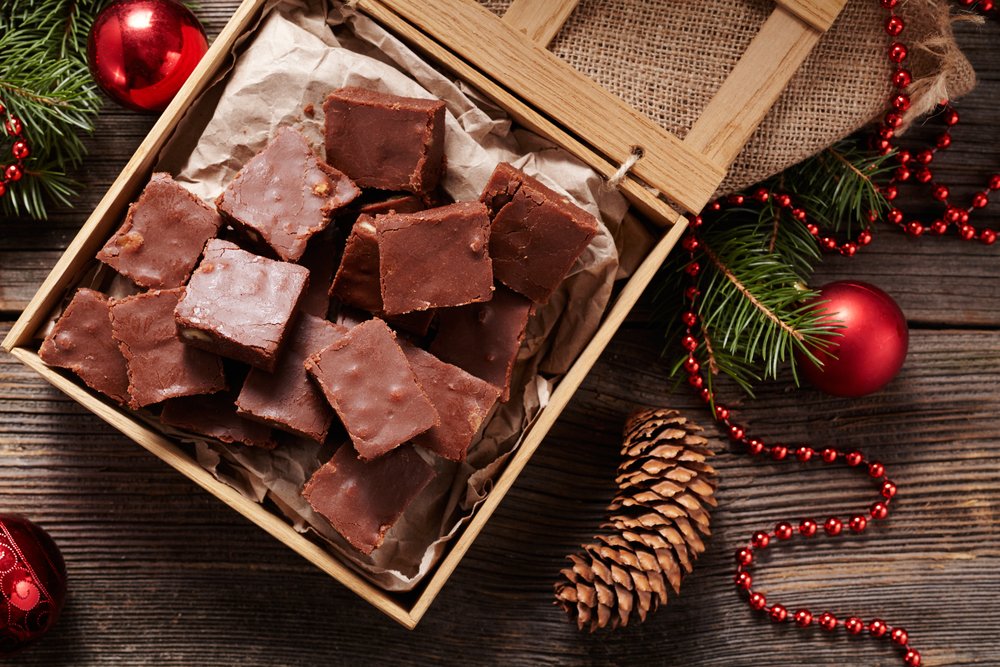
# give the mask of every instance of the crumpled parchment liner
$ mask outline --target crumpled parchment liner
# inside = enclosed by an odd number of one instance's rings
[[[462,465],[422,453],[439,473],[388,534],[383,545],[368,558],[351,548],[300,496],[303,482],[332,454],[337,443],[322,445],[288,437],[275,451],[225,445],[156,425],[163,431],[194,443],[198,461],[218,478],[254,500],[268,500],[281,510],[297,530],[311,533],[326,541],[334,552],[375,583],[390,591],[407,591],[416,586],[487,493],[524,432],[547,403],[557,375],[566,371],[597,329],[619,268],[615,241],[628,206],[620,194],[607,188],[600,176],[566,152],[529,133],[511,130],[510,122],[461,83],[450,81],[368,18],[340,5],[298,0],[271,7],[227,75],[190,108],[161,155],[157,170],[168,171],[202,198],[215,198],[248,158],[260,151],[279,126],[296,126],[319,147],[322,143],[322,103],[329,90],[351,84],[407,96],[444,99],[447,105],[446,151],[448,170],[443,186],[455,200],[476,200],[498,161],[509,161],[570,197],[605,223],[557,292],[531,319],[515,371],[510,402],[497,408]]]

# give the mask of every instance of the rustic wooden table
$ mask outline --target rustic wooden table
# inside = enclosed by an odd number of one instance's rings
[[[565,556],[595,531],[612,492],[622,421],[636,404],[672,406],[705,423],[709,417],[686,391],[670,392],[659,327],[648,320],[648,299],[623,328],[418,628],[408,633],[162,463],[77,406],[8,356],[0,356],[0,511],[24,513],[50,530],[67,558],[71,591],[65,616],[50,636],[17,660],[28,665],[135,664],[180,665],[392,664],[636,664],[745,666],[900,664],[897,651],[884,644],[777,627],[749,610],[732,589],[732,553],[753,531],[786,517],[853,511],[870,503],[872,487],[845,471],[752,462],[718,444],[721,485],[710,549],[674,603],[643,624],[612,635],[582,636],[552,604],[552,584]],[[902,374],[886,390],[865,399],[840,401],[784,381],[770,384],[742,410],[757,432],[791,442],[803,440],[861,448],[886,463],[902,490],[891,519],[863,536],[776,551],[756,575],[762,589],[794,606],[887,619],[906,628],[929,665],[1000,664],[1000,435],[1000,248],[954,240],[912,240],[884,227],[873,245],[853,260],[831,259],[814,283],[840,278],[865,279],[895,296],[911,322],[911,348]],[[73,209],[56,211],[46,222],[0,220],[0,335],[5,332],[154,121],[109,105],[101,117],[83,177],[87,189]],[[935,171],[968,193],[1000,164],[1000,132],[994,115],[1000,96],[996,27],[965,27],[960,35],[983,83],[960,107],[966,122],[956,130],[956,146]],[[211,34],[217,33],[237,3],[233,0],[203,0],[201,16]],[[996,205],[982,220],[1000,226]]]

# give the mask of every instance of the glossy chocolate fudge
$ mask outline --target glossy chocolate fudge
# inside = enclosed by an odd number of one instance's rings
[[[304,486],[303,495],[315,511],[326,519],[351,545],[364,554],[370,554],[381,545],[387,532],[398,520],[405,510],[434,477],[435,472],[411,446],[401,447],[374,461],[366,462],[359,459],[350,445],[342,445],[331,460],[317,470]]]
[[[489,248],[496,277],[502,283],[538,303],[546,303],[598,231],[597,219],[562,196],[508,164],[502,163],[497,166],[480,199],[488,206],[493,220]]]
[[[250,371],[236,400],[239,414],[268,424],[274,427],[321,443],[326,439],[335,413],[318,388],[307,375],[304,364],[310,356],[330,346],[347,332],[347,328],[307,314],[302,314],[290,335],[275,372],[271,373],[254,368]]]
[[[194,273],[176,310],[176,322],[181,337],[189,344],[270,372],[275,369],[282,344],[291,326],[296,307],[307,285],[310,273],[306,268],[293,264],[272,260],[247,252],[230,242],[214,239],[206,245],[203,259]]]
[[[246,419],[238,415],[230,395],[223,393],[219,394],[171,399],[164,403],[160,418],[163,423],[229,444],[240,444],[272,450],[276,445],[271,429],[264,424]]]
[[[141,287],[157,289],[168,289],[182,286],[188,279],[197,263],[206,242],[217,234],[222,220],[217,212],[176,182],[167,173],[155,173],[137,201],[130,206],[124,223],[97,254],[97,258]]]
[[[375,459],[441,422],[438,415],[419,384],[392,330],[381,320],[376,318],[357,325],[327,348],[309,358],[305,363],[308,372],[318,384],[327,400],[337,413],[349,434],[360,457],[364,460]]]
[[[533,308],[532,302],[499,285],[492,300],[487,302],[440,310],[438,332],[430,347],[430,352],[441,360],[454,365],[488,382],[501,390],[501,403],[509,400],[512,369],[525,334],[526,325]]]
[[[409,213],[418,212],[424,210],[428,207],[421,198],[413,195],[402,195],[381,201],[371,202],[360,207],[359,213],[374,217],[378,215],[392,213]]]
[[[325,117],[327,162],[344,172],[362,187],[426,194],[434,190],[441,179],[444,155],[445,105],[444,101],[401,97],[349,86],[330,93],[323,106]]]
[[[300,311],[324,319],[328,316],[330,304],[330,295],[333,278],[338,265],[339,256],[338,246],[331,233],[333,229],[329,228],[312,239],[305,253],[298,263],[308,269],[310,274],[309,282],[299,304]]]
[[[440,424],[413,438],[412,442],[452,461],[463,461],[472,442],[487,416],[500,397],[500,390],[491,384],[472,375],[458,367],[444,362],[428,352],[408,344],[403,344],[403,350],[419,383],[440,417]]]
[[[136,409],[173,398],[219,392],[226,388],[221,359],[217,356],[185,344],[181,341],[174,320],[174,312],[184,288],[169,290],[155,290],[113,301],[110,309],[113,335],[126,361],[129,383],[129,405]]]
[[[380,267],[380,277],[383,308],[390,316],[433,308],[450,307],[490,300],[493,290],[493,271],[489,253],[490,223],[486,206],[477,202],[463,202],[415,213],[382,215],[375,219]]]
[[[379,274],[379,256],[376,232],[373,217],[363,213],[357,219],[348,237],[342,259],[331,286],[330,294],[344,303],[376,314],[382,310],[382,303]]]
[[[426,335],[434,316],[433,310],[420,311],[394,316],[385,315],[383,311],[380,278],[380,267],[377,237],[373,217],[362,213],[357,219],[348,238],[342,260],[330,290],[331,295],[348,305],[383,317],[395,328],[421,336]]]
[[[109,300],[102,293],[82,287],[76,293],[39,349],[39,356],[47,365],[68,369],[77,375],[86,385],[119,403],[125,403],[128,399],[128,379],[125,361],[112,335]]]
[[[309,239],[327,227],[334,212],[342,208],[359,196],[360,191],[349,178],[317,157],[302,133],[283,127],[265,149],[252,158],[240,171],[215,202],[226,219],[256,242],[264,241],[283,261],[298,261],[305,252]]]

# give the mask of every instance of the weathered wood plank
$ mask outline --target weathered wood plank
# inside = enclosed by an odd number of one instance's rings
[[[705,424],[706,416],[687,391],[669,395],[665,365],[656,358],[656,332],[632,328],[620,333],[416,631],[407,633],[149,455],[90,416],[7,356],[0,357],[0,507],[32,516],[51,530],[68,557],[74,593],[68,615],[52,637],[21,657],[24,665],[89,662],[168,665],[241,664],[370,664],[375,643],[384,662],[415,664],[690,664],[695,665],[866,664],[893,659],[889,647],[813,636],[794,637],[751,615],[731,590],[731,553],[754,531],[783,518],[851,511],[867,505],[874,493],[868,481],[850,472],[753,462],[727,451],[716,458],[722,480],[710,551],[685,586],[682,600],[643,625],[609,637],[581,637],[551,605],[551,585],[565,555],[595,530],[610,495],[622,420],[635,404],[673,405]],[[965,665],[1000,651],[1000,618],[991,601],[999,591],[1000,540],[994,518],[1000,485],[996,416],[1000,408],[1000,332],[915,331],[910,359],[899,379],[870,401],[828,399],[808,390],[790,393],[788,383],[769,385],[745,415],[763,434],[793,442],[813,436],[814,442],[864,448],[885,462],[902,489],[894,517],[867,536],[774,553],[755,573],[764,590],[789,602],[837,612],[884,616],[907,627],[930,663]],[[773,653],[750,657],[755,646],[781,647]],[[975,629],[963,624],[970,614],[978,618]]]

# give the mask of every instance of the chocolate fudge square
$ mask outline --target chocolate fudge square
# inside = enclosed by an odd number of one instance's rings
[[[497,166],[480,199],[489,207],[493,219],[489,250],[497,280],[538,303],[545,303],[566,276],[599,229],[596,218],[533,178],[505,163]]]
[[[362,213],[357,219],[348,237],[342,259],[331,286],[330,292],[332,296],[349,305],[373,313],[382,311],[382,302],[379,273],[379,255],[376,231],[373,217]]]
[[[332,92],[324,103],[327,162],[344,172],[362,187],[427,194],[436,188],[442,176],[444,153],[445,105],[443,101],[402,97],[349,86]]]
[[[269,427],[261,423],[249,420],[238,415],[230,395],[224,393],[205,396],[197,396],[171,399],[165,402],[160,417],[162,423],[230,444],[241,444],[266,449],[273,449],[277,444]]]
[[[276,370],[272,374],[255,368],[250,371],[236,400],[236,404],[239,414],[294,434],[320,442],[326,439],[335,413],[318,388],[307,375],[304,364],[310,356],[330,346],[348,331],[346,327],[303,313],[295,326],[280,357]]]
[[[128,379],[125,360],[112,335],[109,300],[102,293],[86,288],[79,288],[40,348],[38,354],[47,365],[71,370],[89,387],[122,404],[128,400]]]
[[[226,388],[221,359],[217,356],[185,344],[181,341],[174,320],[174,312],[185,288],[177,288],[170,290],[154,290],[112,302],[110,310],[113,336],[126,360],[129,383],[129,405],[136,410],[172,398],[220,392]]]
[[[385,315],[383,311],[380,278],[380,266],[377,237],[374,220],[370,215],[362,214],[357,219],[348,238],[343,256],[329,293],[345,304],[382,316],[395,328],[421,336],[426,335],[434,316],[433,310],[418,311],[396,316]]]
[[[331,345],[305,361],[306,368],[338,415],[349,434],[360,457],[364,460],[372,460],[388,452],[421,433],[440,423],[437,413],[418,383],[408,361],[391,330],[382,320],[376,318],[357,325]]]
[[[403,344],[403,350],[420,384],[440,417],[440,424],[413,438],[413,443],[452,461],[464,461],[469,447],[487,416],[500,397],[500,389],[453,365],[443,362],[430,353],[409,344]]]
[[[269,259],[247,252],[230,242],[214,239],[206,245],[203,259],[194,273],[176,309],[176,321],[181,337],[189,344],[270,372],[274,370],[282,344],[290,328],[297,304],[308,283],[309,270],[301,266]]]
[[[156,289],[167,289],[183,286],[197,263],[206,242],[217,234],[222,220],[217,212],[176,182],[167,173],[155,173],[137,201],[130,206],[124,223],[97,254],[97,258],[142,287]]]
[[[490,300],[493,290],[493,270],[489,253],[490,223],[486,206],[477,202],[463,202],[415,213],[382,215],[375,219],[379,255],[381,291],[384,311],[391,315],[443,307],[451,307]]]
[[[257,242],[263,241],[284,261],[298,261],[305,252],[309,239],[329,225],[332,215],[358,197],[361,192],[349,178],[317,157],[303,135],[295,130],[283,127],[265,149],[252,158],[238,173],[216,201],[219,210],[227,220]]]
[[[350,445],[342,445],[331,460],[318,469],[303,487],[303,496],[316,512],[325,518],[354,548],[365,554],[370,554],[381,545],[388,530],[395,524],[406,509],[434,477],[435,472],[411,446],[401,447],[374,461],[366,462],[359,459]]]
[[[512,369],[525,334],[526,325],[533,308],[532,302],[504,287],[498,286],[491,301],[439,311],[439,329],[430,347],[430,352],[441,360],[454,365],[488,382],[501,390],[501,403],[509,400]]]

